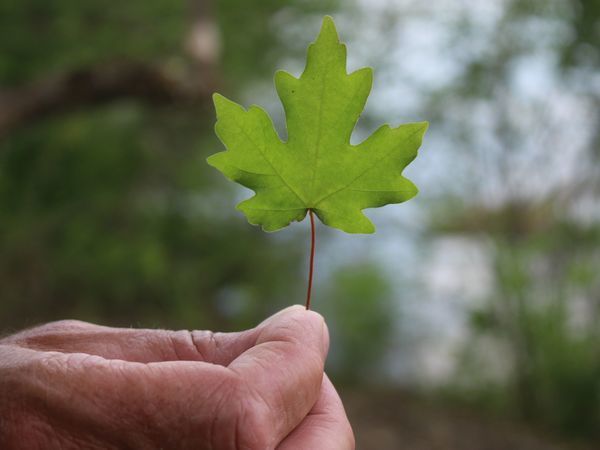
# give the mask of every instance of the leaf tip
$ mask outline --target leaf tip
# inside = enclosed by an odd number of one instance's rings
[[[370,67],[364,67],[351,73],[350,76],[354,79],[359,80],[360,83],[370,91],[372,87],[373,83],[374,73],[373,69]]]
[[[429,127],[429,122],[427,121],[417,122],[420,131],[419,136],[420,141],[419,146],[421,145],[425,135]]]
[[[370,226],[367,227],[363,230],[357,233],[362,234],[375,234],[376,230],[376,228],[371,222]]]
[[[231,109],[232,107],[236,107],[241,108],[241,106],[222,95],[218,93],[214,93],[212,97],[216,112],[217,116],[220,116],[227,109]]]
[[[370,220],[368,224],[364,224],[357,228],[353,229],[342,229],[342,231],[344,231],[349,234],[375,234],[376,230],[376,228],[373,224]]]
[[[218,152],[220,153],[213,154],[206,158],[206,163],[211,166],[217,168],[217,164],[216,160],[218,159],[218,155],[222,152]]]
[[[334,21],[332,17],[328,15],[324,16],[321,29],[316,41],[316,43],[326,41],[332,41],[339,44],[339,37]]]
[[[298,81],[294,76],[287,72],[283,70],[277,70],[274,76],[274,81],[276,88],[279,92],[283,90],[284,91],[287,89],[291,89],[294,84]]]
[[[217,92],[214,92],[212,95],[212,99],[214,104],[217,105],[227,99],[224,96]]]
[[[229,101],[224,96],[216,92],[212,95],[213,104],[214,104],[217,115],[219,115],[220,110],[222,110],[223,106],[225,106],[227,101]]]

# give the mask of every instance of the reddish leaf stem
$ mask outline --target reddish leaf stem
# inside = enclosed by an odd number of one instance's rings
[[[313,280],[314,262],[315,248],[315,226],[314,217],[312,209],[309,209],[309,214],[311,226],[311,246],[309,268],[309,273],[307,294],[306,301],[306,310],[310,310],[310,305],[311,295]]]

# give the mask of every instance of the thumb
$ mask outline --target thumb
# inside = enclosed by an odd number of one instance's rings
[[[228,368],[238,374],[252,394],[262,402],[265,413],[264,421],[268,423],[274,434],[275,444],[279,442],[302,421],[314,405],[318,397],[322,383],[324,365],[329,345],[329,337],[327,327],[322,316],[314,311],[307,311],[304,307],[296,305],[285,309],[266,320],[257,327],[258,333],[255,345],[233,360]]]

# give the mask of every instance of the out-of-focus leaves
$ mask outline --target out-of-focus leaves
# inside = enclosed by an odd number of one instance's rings
[[[289,303],[304,288],[297,276],[303,248],[295,240],[273,242],[220,208],[224,198],[236,196],[235,190],[219,184],[203,160],[219,146],[212,134],[212,114],[201,107],[184,104],[158,108],[131,100],[120,100],[100,106],[93,105],[25,126],[2,138],[0,146],[0,326],[14,328],[40,321],[71,317],[117,324],[138,324],[198,328],[238,328],[255,324],[273,310],[275,304]],[[186,45],[193,22],[198,20],[185,2],[133,1],[107,7],[99,1],[79,2],[65,0],[49,3],[9,0],[0,6],[0,88],[6,88],[88,65],[93,66],[116,60],[147,61],[177,71],[180,64],[192,66]],[[274,60],[282,49],[276,45],[267,59],[261,43],[272,38],[273,29],[267,25],[280,8],[291,8],[296,15],[311,14],[321,7],[315,3],[291,0],[287,2],[216,2],[205,19],[220,27],[224,45],[219,69],[225,73],[243,68],[244,75],[227,77],[236,83],[227,89],[239,89],[255,76],[260,77],[261,61]],[[237,64],[236,54],[251,63]],[[245,44],[237,49],[230,39]],[[243,306],[236,300],[243,296]]]
[[[392,288],[388,279],[376,264],[358,263],[354,265],[342,266],[331,278],[330,284],[323,290],[322,307],[318,307],[328,319],[331,335],[330,371],[339,379],[350,383],[360,381],[373,382],[382,371],[385,358],[389,351],[398,313],[392,294]]]

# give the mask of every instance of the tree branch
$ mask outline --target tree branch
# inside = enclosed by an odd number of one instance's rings
[[[202,83],[185,81],[174,77],[162,68],[148,64],[132,62],[119,62],[82,68],[30,83],[24,86],[6,90],[0,90],[0,137],[20,127],[59,113],[65,113],[76,109],[105,103],[116,100],[127,98],[135,99],[155,105],[175,104],[179,103],[192,104],[206,104],[210,102],[210,97],[215,88],[213,78]]]

